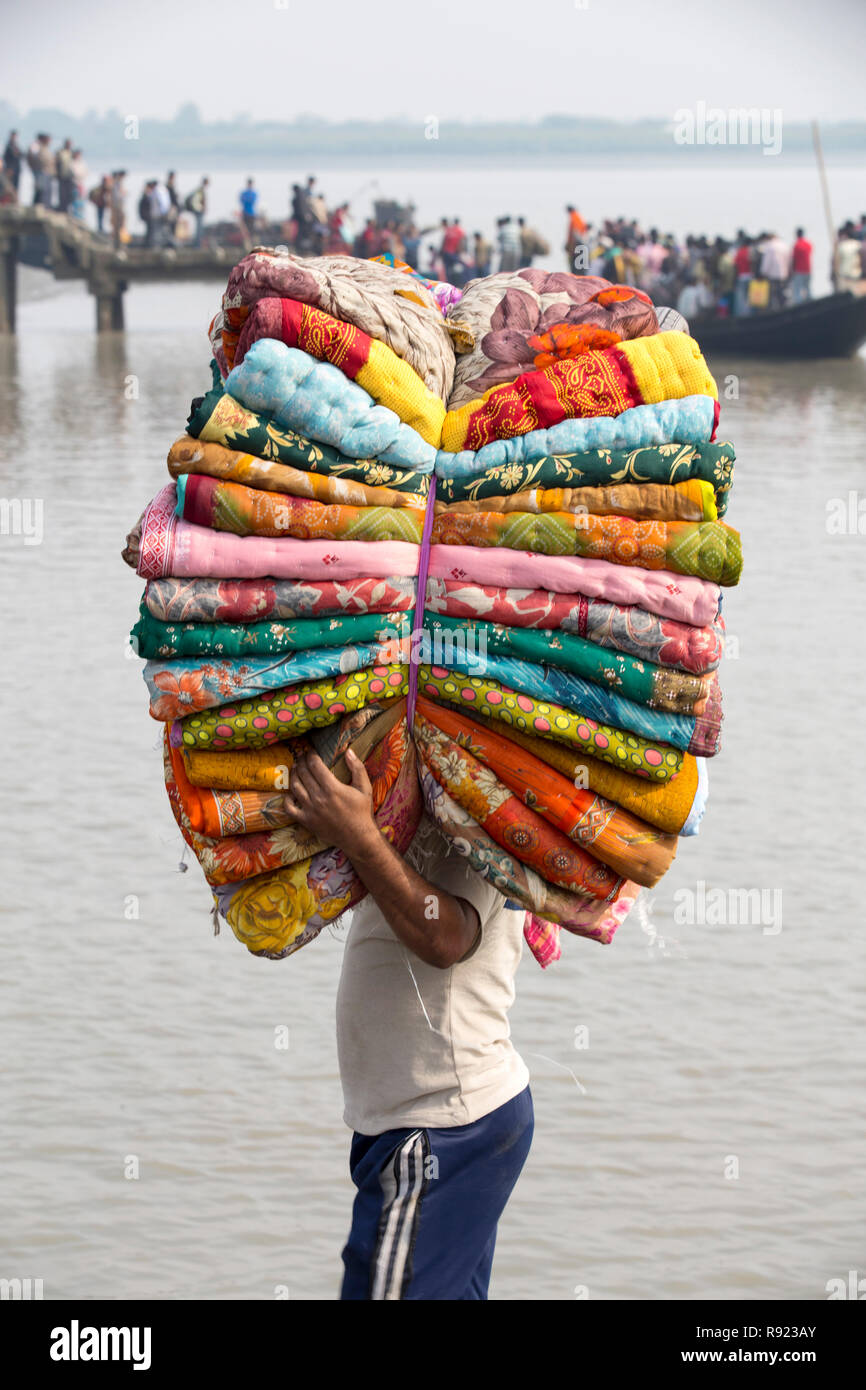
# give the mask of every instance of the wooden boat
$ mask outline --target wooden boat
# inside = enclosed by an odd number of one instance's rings
[[[703,351],[736,355],[758,355],[770,358],[840,358],[853,356],[866,339],[866,296],[860,297],[846,291],[775,311],[761,312],[741,317],[708,317],[694,320],[690,325]]]

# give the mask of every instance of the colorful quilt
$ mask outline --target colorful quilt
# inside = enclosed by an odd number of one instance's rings
[[[428,478],[419,479],[419,490],[414,493],[383,486],[379,488],[335,474],[301,470],[284,463],[274,462],[185,435],[175,442],[168,454],[168,471],[175,480],[185,474],[201,474],[271,492],[306,498],[320,502],[356,506],[425,507],[428,489]]]
[[[373,700],[381,703],[407,695],[408,685],[406,666],[374,666],[330,679],[320,679],[258,697],[227,704],[217,709],[205,708],[187,715],[172,725],[172,745],[188,749],[215,749],[260,748],[331,724],[347,713],[361,709]]]
[[[641,447],[665,445],[672,442],[703,446],[713,441],[719,417],[719,403],[708,395],[693,395],[681,400],[665,400],[658,404],[634,407],[617,416],[565,419],[548,429],[538,429],[509,438],[499,437],[477,449],[467,449],[454,453],[440,449],[436,461],[436,476],[447,479],[466,478],[509,463],[531,463],[551,456],[568,455],[601,450],[628,451]]]
[[[604,487],[635,483],[643,489],[648,484],[668,485],[694,479],[708,482],[713,485],[719,517],[724,515],[732,483],[735,454],[730,442],[714,444],[669,443],[630,449],[596,449],[581,453],[562,453],[543,455],[531,461],[507,461],[464,476],[439,476],[437,480],[436,506],[462,502],[483,503],[481,510],[489,509],[485,499],[505,493],[510,495],[534,488]]]
[[[630,286],[615,286],[603,278],[529,268],[513,272],[501,272],[470,282],[464,290],[459,303],[448,311],[449,322],[460,328],[474,346],[461,353],[459,345],[449,409],[456,409],[500,383],[512,381],[526,371],[544,368],[557,358],[574,356],[593,348],[658,332],[658,325],[650,297]]]
[[[423,763],[459,806],[468,812],[502,848],[540,873],[547,881],[568,891],[609,902],[614,901],[624,885],[623,879],[594,856],[569,839],[512,793],[494,774],[490,768],[474,757],[466,748],[450,738],[421,714],[416,714],[414,737],[416,748]]]
[[[615,604],[602,599],[589,598],[581,594],[560,594],[545,590],[507,588],[434,578],[427,581],[427,611],[469,621],[480,619],[503,625],[510,631],[519,628],[541,628],[572,633],[600,647],[625,652],[649,663],[699,674],[712,670],[718,666],[724,650],[724,622],[720,617],[705,628],[663,617],[634,605]]]
[[[653,886],[669,867],[678,847],[678,836],[661,831],[589,789],[581,788],[509,737],[471,719],[446,706],[434,704],[420,696],[417,709],[430,722],[494,772],[497,778],[530,808],[623,877],[630,878],[644,886]]]
[[[649,663],[640,658],[599,646],[577,635],[556,629],[512,626],[433,614],[427,612],[424,621],[424,637],[416,645],[459,651],[462,647],[483,663],[487,655],[508,656],[537,664],[554,666],[611,689],[628,699],[658,710],[697,715],[706,709],[716,679],[713,673],[699,676]],[[394,615],[394,623],[400,623],[399,615]]]
[[[271,415],[279,428],[295,431],[328,445],[353,458],[366,459],[375,457],[395,466],[432,472],[437,449],[391,411],[375,403],[370,395],[330,363],[320,362],[306,353],[271,339],[262,339],[252,345],[241,364],[233,368],[226,381],[226,390],[249,409]]]
[[[414,370],[388,347],[351,324],[344,323],[319,309],[290,299],[263,298],[252,307],[241,332],[233,361],[227,360],[233,368],[242,362],[252,344],[263,338],[274,339],[333,365],[367,392],[373,400],[393,411],[399,419],[414,429],[429,443],[438,446],[446,410],[442,399],[428,388]]]
[[[229,371],[225,350],[238,338],[251,306],[264,297],[288,298],[318,307],[337,319],[352,325],[391,348],[397,357],[408,363],[430,389],[445,402],[451,389],[454,372],[453,342],[435,296],[421,279],[389,265],[340,255],[305,258],[271,248],[256,248],[236,265],[230,274],[220,310],[210,326],[211,349],[224,377]]]
[[[422,470],[398,468],[376,459],[355,459],[324,443],[312,440],[294,430],[284,428],[269,414],[248,409],[228,392],[221,389],[214,389],[193,401],[186,428],[189,435],[203,443],[218,444],[230,450],[243,450],[261,460],[290,465],[296,469],[360,483],[373,487],[386,486],[390,489],[426,497],[429,487],[429,467]]]
[[[557,359],[550,366],[518,376],[513,382],[494,387],[481,397],[447,413],[442,429],[441,444],[442,451],[478,450],[490,442],[549,428],[568,418],[611,417],[637,407],[701,394],[718,401],[717,387],[696,342],[685,334],[670,331],[571,358]]]
[[[523,905],[529,914],[558,923],[571,933],[609,944],[615,932],[633,906],[640,891],[638,885],[626,881],[614,903],[604,903],[567,892],[550,884],[532,869],[498,846],[469,813],[457,804],[429,771],[424,769],[420,775],[425,807],[443,833],[452,841],[474,870],[490,881],[504,896]]]
[[[500,547],[547,556],[575,555],[619,565],[691,575],[725,586],[736,585],[742,570],[742,551],[739,533],[723,522],[636,521],[627,516],[600,516],[583,513],[553,512],[548,513],[448,512],[435,517],[433,525],[433,543],[448,546]]]
[[[471,676],[445,667],[424,665],[419,668],[419,692],[435,703],[442,701],[452,704],[473,717],[491,718],[518,730],[570,745],[606,763],[655,782],[666,782],[682,770],[684,754],[680,749],[598,721],[557,703],[518,692],[489,676]]]
[[[701,521],[718,519],[714,490],[710,484],[701,480],[692,480],[671,485],[651,484],[604,485],[574,488],[538,488],[485,497],[483,501],[465,500],[449,503],[436,500],[434,506],[435,514],[462,513],[478,511],[506,513],[519,512],[528,513],[565,512],[604,515],[626,515],[634,519]]]
[[[273,621],[228,623],[210,621],[175,623],[157,621],[142,601],[139,619],[130,633],[131,645],[136,654],[144,658],[216,657],[229,659],[280,655],[302,650],[356,646],[369,643],[379,644],[390,640],[405,627],[408,635],[409,619],[405,612],[353,614],[345,617],[304,618],[288,622]]]
[[[310,539],[376,541],[403,541],[413,544],[420,544],[425,512],[417,508],[356,507],[325,503],[256,489],[202,475],[190,474],[178,478],[176,484],[176,514],[194,524],[241,536],[253,535],[306,540]]]
[[[360,577],[342,581],[324,580],[317,583],[275,579],[246,579],[240,580],[163,578],[149,580],[145,589],[145,603],[150,614],[161,623],[253,624],[265,620],[277,621],[403,612],[414,609],[416,597],[416,581],[409,575],[384,578]]]

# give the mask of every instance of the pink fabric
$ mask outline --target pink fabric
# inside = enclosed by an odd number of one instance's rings
[[[543,969],[561,958],[560,929],[558,924],[544,921],[527,910],[523,930],[524,938],[532,954]]]
[[[382,542],[297,540],[251,536],[241,537],[183,521],[175,516],[176,494],[174,484],[169,484],[153,501],[144,514],[137,571],[141,576],[150,579],[165,576],[230,579],[261,578],[316,580],[325,579],[352,579],[360,575],[377,578],[417,574],[419,546],[406,542]]]
[[[620,604],[637,606],[651,612],[702,627],[712,624],[719,609],[720,586],[700,578],[613,564],[608,561],[569,556],[551,557],[534,552],[515,551],[502,548],[461,547],[434,545],[431,551],[430,578],[457,580],[508,588],[546,589],[559,593],[578,593]]]
[[[315,541],[251,536],[241,537],[183,521],[175,516],[176,490],[173,482],[162,489],[143,516],[137,572],[147,579],[165,576],[234,579],[244,578],[347,579],[362,575],[379,578],[418,574],[420,546],[405,542]],[[654,613],[703,627],[713,623],[718,610],[720,591],[716,584],[694,577],[611,564],[607,561],[568,556],[556,557],[502,548],[431,546],[429,577],[512,588],[546,589],[559,593],[575,593],[642,608]]]

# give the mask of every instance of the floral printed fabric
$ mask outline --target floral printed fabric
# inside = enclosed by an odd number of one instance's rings
[[[217,889],[218,907],[236,936],[252,953],[278,959],[294,952],[314,938],[325,925],[338,919],[349,908],[361,901],[367,891],[342,850],[330,849],[292,866],[250,878],[239,884]],[[412,741],[408,739],[405,756],[394,783],[374,817],[380,830],[402,856],[415,836],[422,811],[416,758]]]
[[[259,247],[243,258],[231,271],[220,310],[210,326],[211,349],[224,377],[229,372],[224,347],[241,332],[251,305],[266,297],[287,298],[313,305],[389,346],[444,401],[449,395],[454,375],[454,352],[450,335],[435,296],[421,278],[389,265],[340,255],[304,258],[270,248]]]
[[[417,709],[431,723],[495,773],[496,777],[530,808],[623,877],[629,877],[644,886],[653,886],[669,867],[679,845],[676,835],[662,832],[592,791],[578,786],[507,736],[444,706],[435,705],[420,696]]]
[[[186,435],[175,442],[168,454],[168,471],[175,480],[185,474],[202,474],[275,493],[312,499],[320,502],[362,507],[426,507],[428,478],[419,479],[419,490],[415,493],[401,491],[390,487],[378,487],[344,477],[304,470],[227,448],[220,444],[203,442]]]
[[[142,603],[140,616],[130,635],[131,644],[137,655],[146,658],[175,658],[199,656],[237,658],[286,654],[293,651],[351,646],[388,641],[410,623],[407,615],[398,610],[383,614],[370,613],[341,617],[301,619],[286,623],[273,621],[228,623],[206,622],[169,623],[157,621]]]
[[[650,663],[700,674],[717,668],[724,649],[724,621],[720,618],[704,628],[662,617],[637,606],[616,604],[578,594],[558,594],[548,590],[507,588],[434,578],[427,581],[427,611],[465,620],[484,619],[504,626],[509,632],[517,628],[560,630],[580,636],[599,647],[625,652]]]
[[[610,902],[615,900],[623,884],[622,878],[587,851],[574,843],[511,793],[492,771],[420,714],[416,713],[414,736],[417,750],[423,762],[453,799],[467,811],[504,849],[532,867],[549,882],[573,892]]]
[[[719,517],[724,515],[733,478],[734,450],[729,442],[714,444],[668,443],[624,450],[600,448],[581,453],[567,452],[544,455],[527,462],[508,461],[465,476],[437,477],[437,506],[466,501],[478,503],[491,496],[520,493],[531,488],[603,487],[621,484],[673,484],[693,478],[709,482],[714,488]]]
[[[282,691],[299,683],[363,670],[400,657],[399,644],[390,641],[296,651],[286,657],[237,659],[176,658],[168,661],[150,660],[145,664],[143,675],[151,697],[150,714],[157,720],[169,721],[232,702],[247,702],[272,691]]]
[[[229,373],[225,389],[249,409],[270,414],[278,427],[298,432],[329,445],[352,458],[367,459],[374,456],[389,464],[431,473],[437,450],[390,410],[376,404],[370,395],[331,364],[318,362],[306,353],[271,339],[261,339],[250,348],[242,363]]]
[[[424,802],[429,814],[475,870],[487,879],[507,897],[521,903],[530,914],[551,920],[574,934],[609,944],[616,930],[633,906],[640,892],[639,885],[626,881],[614,903],[601,903],[558,889],[495,843],[469,814],[455,802],[426,768],[421,777]]]
[[[468,283],[458,305],[449,310],[449,321],[469,333],[474,348],[457,356],[453,386],[448,403],[452,411],[502,382],[510,382],[526,371],[547,366],[551,357],[570,356],[586,350],[585,344],[606,346],[609,342],[657,333],[658,326],[651,300],[645,293],[626,286],[614,286],[602,278],[528,268],[515,272],[502,272]]]
[[[642,820],[670,834],[681,835],[694,811],[700,795],[700,760],[689,754],[683,754],[680,770],[662,782],[645,780],[626,767],[615,767],[581,751],[578,747],[533,734],[513,723],[502,731],[507,737],[578,785],[583,785]]]
[[[360,507],[336,505],[264,491],[206,476],[191,474],[177,479],[177,515],[192,523],[241,536],[253,535],[299,539],[338,539],[380,541],[398,540],[414,544],[420,543],[425,511],[416,508]]]
[[[187,781],[181,752],[171,747],[167,736],[164,742],[164,765],[166,786],[179,827],[196,855],[211,887],[233,883],[307,859],[327,846],[301,825],[290,822],[282,807],[282,796],[273,796],[269,800],[276,805],[263,830],[255,833],[229,833],[219,838],[199,833],[193,828],[193,818],[201,818],[204,800],[200,791]],[[404,721],[389,732],[364,762],[371,780],[374,812],[380,807],[393,784],[406,754],[408,733]],[[236,804],[230,813],[240,823],[239,809]],[[222,808],[229,806],[229,798],[223,793]]]
[[[162,623],[254,624],[258,620],[287,621],[317,617],[336,617],[407,611],[414,608],[416,599],[416,582],[411,576],[391,576],[385,579],[362,577],[341,581],[322,580],[317,583],[274,579],[250,579],[240,580],[161,578],[148,581],[145,591],[145,603],[150,614]]]
[[[617,416],[633,408],[703,394],[717,401],[717,388],[695,340],[681,333],[669,331],[572,358],[557,360],[543,370],[524,373],[509,384],[493,387],[484,396],[448,413],[443,423],[441,439],[442,451],[478,450],[493,441],[549,428],[569,418]]]
[[[290,347],[295,347],[321,361],[329,362],[366,391],[373,400],[393,411],[399,419],[417,431],[429,444],[438,445],[446,409],[441,398],[429,390],[415,371],[388,347],[363,333],[353,325],[344,323],[317,309],[290,299],[264,298],[252,307],[241,332],[232,367],[239,365],[253,343],[263,338],[275,339]]]
[[[424,623],[425,632],[429,633],[430,645],[437,643],[446,650],[463,648],[477,655],[481,663],[487,655],[508,656],[543,666],[548,665],[570,671],[586,680],[608,687],[626,698],[659,710],[682,714],[701,714],[706,708],[715,679],[713,675],[695,676],[657,666],[623,653],[615,653],[582,638],[556,629],[539,629],[473,621],[426,613]]]
[[[420,470],[395,467],[376,459],[355,459],[326,444],[312,440],[294,430],[284,428],[269,414],[248,409],[228,392],[221,389],[213,389],[193,402],[187,425],[188,434],[204,443],[220,445],[231,450],[244,450],[259,459],[334,478],[426,496],[429,488],[429,469]]]
[[[511,438],[498,438],[478,449],[467,449],[454,453],[440,449],[436,462],[436,476],[447,479],[467,478],[507,463],[531,463],[549,456],[567,455],[598,450],[622,451],[674,443],[704,446],[713,440],[719,416],[718,402],[707,395],[698,395],[679,400],[666,400],[654,405],[637,406],[614,417],[605,416],[583,419],[566,419],[548,429],[538,429]]]

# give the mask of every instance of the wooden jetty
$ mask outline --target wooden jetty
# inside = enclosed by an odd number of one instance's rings
[[[0,204],[0,334],[16,333],[17,267],[25,242],[41,238],[45,249],[42,262],[58,280],[83,279],[95,300],[97,332],[115,331],[124,329],[123,294],[130,284],[182,279],[225,280],[227,272],[244,251],[236,247],[170,247],[148,248],[133,246],[114,247],[110,239],[63,213],[38,205]]]

